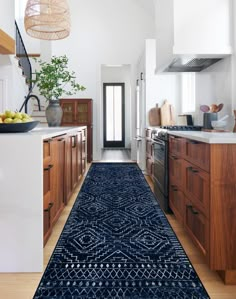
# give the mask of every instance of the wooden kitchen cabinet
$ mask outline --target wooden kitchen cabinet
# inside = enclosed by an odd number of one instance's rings
[[[217,271],[226,284],[236,284],[236,211],[236,144],[209,144],[185,138],[173,136],[171,135],[169,139],[169,161],[170,183],[169,188],[170,202],[170,206],[176,217],[184,226],[189,235],[204,255],[210,268]]]
[[[183,192],[178,186],[173,184],[173,182],[171,182],[169,189],[169,204],[171,209],[180,223],[183,224],[184,224],[184,219],[185,201],[185,197]]]
[[[44,245],[45,245],[51,233],[53,227],[59,218],[65,206],[71,197],[73,191],[82,177],[86,169],[86,128],[83,128],[76,130],[72,133],[62,135],[45,140],[44,141],[43,151],[44,163],[44,176],[43,180],[44,188]]]
[[[63,126],[87,126],[87,162],[91,162],[93,158],[92,156],[93,146],[93,141],[92,143],[93,135],[93,127],[92,120],[93,122],[92,113],[92,99],[60,99],[60,103],[63,111],[62,123],[60,124]]]
[[[210,255],[209,248],[209,221],[207,217],[206,218],[205,213],[198,209],[191,201],[187,199],[185,205],[185,228],[188,232],[192,239],[199,248],[208,261],[209,259],[209,253]]]
[[[193,164],[198,166],[208,172],[209,172],[210,168],[210,145],[205,143],[193,140],[185,139],[186,140],[185,151],[185,159]]]
[[[43,240],[44,238],[44,246],[50,236],[52,228],[51,213],[51,208],[53,207],[52,196],[52,186],[51,182],[52,176],[51,172],[53,167],[52,160],[52,139],[46,139],[48,140],[44,140],[43,145],[43,214],[44,222],[43,220],[44,225],[43,230],[44,235]]]

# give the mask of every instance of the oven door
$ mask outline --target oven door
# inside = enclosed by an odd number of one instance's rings
[[[155,180],[155,183],[159,185],[158,186],[160,190],[164,195],[164,196],[168,196],[168,142],[160,139],[155,139],[154,144],[154,171],[153,175]]]

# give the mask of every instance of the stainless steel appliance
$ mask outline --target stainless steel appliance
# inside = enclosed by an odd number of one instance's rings
[[[163,211],[167,213],[171,211],[169,207],[169,191],[168,193],[169,185],[169,174],[168,151],[168,131],[199,131],[203,128],[200,126],[163,126],[156,129],[156,131],[153,135],[154,145],[154,172],[153,176],[154,180],[154,193]]]

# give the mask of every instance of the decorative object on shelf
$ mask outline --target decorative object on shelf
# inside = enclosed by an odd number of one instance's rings
[[[47,40],[57,40],[66,38],[70,33],[70,15],[69,8],[68,4],[66,0],[28,0],[25,11],[24,23],[26,32],[31,36],[35,38]]]
[[[68,71],[68,59],[66,55],[62,56],[52,56],[51,61],[49,62],[45,62],[40,59],[34,59],[39,63],[40,69],[35,71],[35,79],[31,81],[33,81],[37,86],[41,95],[44,96],[49,103],[50,106],[46,109],[46,116],[49,126],[60,126],[62,115],[62,110],[59,104],[59,98],[63,95],[72,95],[79,91],[85,90],[85,87],[75,82],[75,71]],[[58,113],[57,120],[56,119],[56,113]],[[55,108],[54,112],[51,111]],[[54,102],[54,105],[51,103]]]

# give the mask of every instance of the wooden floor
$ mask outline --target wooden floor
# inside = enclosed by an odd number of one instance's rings
[[[182,244],[194,267],[212,299],[236,299],[236,286],[225,286],[216,273],[209,270],[197,248],[196,248],[188,237],[182,226],[178,223],[173,215],[166,215],[177,236]],[[42,273],[26,273],[6,274],[0,273],[0,299],[32,299],[34,293],[40,280]],[[51,236],[44,249],[44,269],[47,264],[62,230],[71,209],[79,191],[83,180],[76,189],[72,197],[55,226]],[[150,187],[153,188],[152,183],[147,176]],[[127,159],[123,160],[127,162]]]
[[[106,162],[110,161],[111,162],[126,162],[131,161],[131,154],[130,149],[103,149],[102,152],[102,157],[101,161]]]

